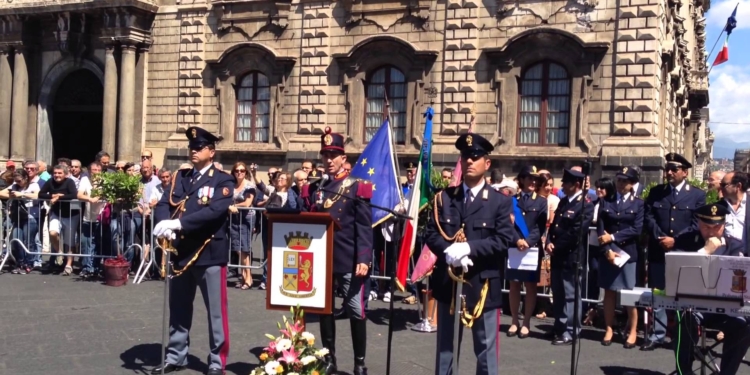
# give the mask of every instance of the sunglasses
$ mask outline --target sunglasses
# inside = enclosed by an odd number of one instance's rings
[[[232,172],[239,173],[246,173],[246,169],[237,169]]]
[[[148,155],[141,155],[141,158],[144,159],[149,159],[153,157],[149,155]]]
[[[37,169],[38,168],[30,167],[25,167],[24,170],[29,171],[36,171]]]
[[[675,172],[681,169],[680,167],[676,166],[668,166],[665,168],[667,172],[668,171]]]

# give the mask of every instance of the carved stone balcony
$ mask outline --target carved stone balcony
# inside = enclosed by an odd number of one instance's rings
[[[709,86],[708,71],[704,70],[694,70],[690,72],[689,97],[690,108],[701,108],[706,107],[709,103]]]

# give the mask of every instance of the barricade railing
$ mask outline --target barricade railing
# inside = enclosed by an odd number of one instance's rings
[[[266,247],[271,245],[266,243],[267,235],[267,224],[263,217],[264,208],[254,207],[236,207],[238,212],[229,214],[229,245],[227,251],[230,260],[227,267],[242,270],[264,269],[267,261],[266,251]],[[261,239],[260,254],[255,262],[256,249],[252,246],[254,241],[259,235]],[[232,262],[232,252],[240,253],[237,257],[237,263]]]
[[[586,243],[586,251],[585,258],[582,259],[585,263],[581,271],[581,301],[584,303],[590,303],[599,304],[603,302],[603,294],[599,289],[599,296],[595,299],[589,298],[593,296],[588,296],[589,274],[590,265],[589,262],[590,250],[591,244],[589,243],[589,239],[592,233],[596,235],[596,227],[589,227],[589,232],[585,239]],[[543,293],[536,292],[536,296],[544,298],[552,299],[551,288],[551,284],[549,287],[550,293],[541,292]],[[506,294],[510,293],[509,286],[509,281],[505,280],[504,281],[502,292]],[[522,285],[521,295],[526,296],[525,285]],[[544,249],[539,249],[539,251],[544,251]],[[501,265],[504,267],[507,265]]]
[[[90,221],[86,216],[91,203],[79,200],[57,201],[57,207],[46,199],[32,199],[10,198],[4,205],[10,227],[8,233],[3,239],[9,256],[3,257],[0,267],[4,266],[8,258],[12,257],[19,267],[22,258],[23,265],[40,264],[43,257],[49,257],[50,265],[65,265],[67,257],[78,258],[84,263],[86,258],[95,259],[115,258],[120,253],[133,260],[139,254],[142,268],[144,262],[143,247],[134,241],[131,210],[112,211],[109,223],[101,222],[98,213],[95,221]],[[57,243],[46,239],[48,232],[57,233]],[[94,267],[89,263],[88,268]]]

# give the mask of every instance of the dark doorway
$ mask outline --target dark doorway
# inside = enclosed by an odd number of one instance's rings
[[[93,161],[96,155],[101,149],[102,132],[103,88],[101,81],[90,71],[86,69],[80,69],[68,74],[59,85],[54,97],[52,124],[53,152],[54,161],[61,157],[80,160],[84,166]]]

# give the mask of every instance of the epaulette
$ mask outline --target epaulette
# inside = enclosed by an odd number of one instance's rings
[[[367,199],[371,199],[372,197],[373,186],[369,181],[365,180],[358,179],[357,182],[359,182],[357,185],[357,189],[356,196],[360,198]]]

